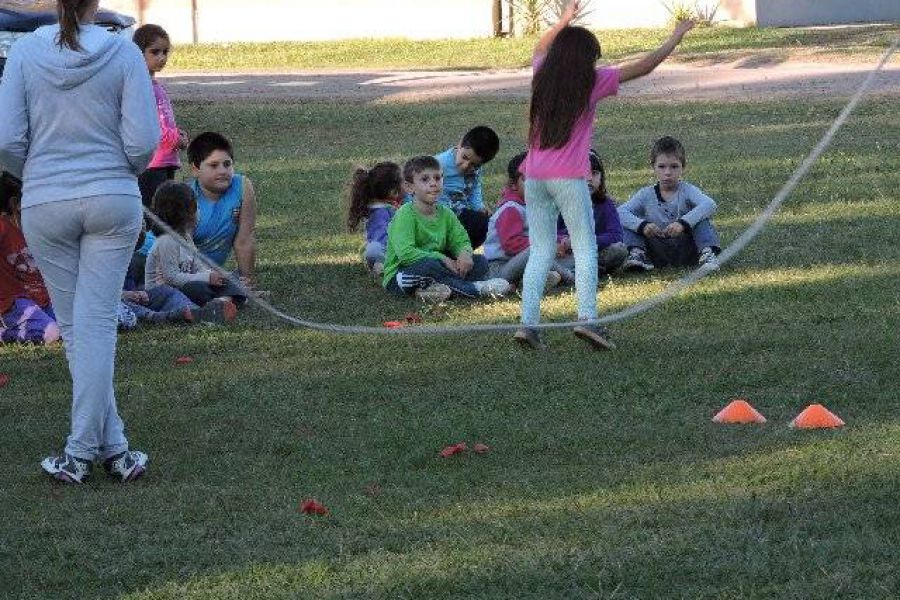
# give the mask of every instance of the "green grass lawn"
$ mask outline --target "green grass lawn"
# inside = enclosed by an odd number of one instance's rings
[[[536,38],[527,38],[416,41],[401,39],[368,39],[327,42],[289,42],[180,45],[171,58],[169,68],[174,71],[219,71],[323,69],[414,68],[448,68],[452,69],[517,68],[529,65]],[[771,61],[797,57],[810,60],[856,59],[870,60],[878,56],[900,32],[896,24],[819,28],[699,28],[692,31],[682,44],[674,58],[687,61],[728,61],[762,53]],[[605,58],[613,61],[656,48],[668,35],[667,29],[615,29],[598,31]]]
[[[151,469],[143,481],[122,488],[98,473],[85,488],[60,487],[40,476],[38,460],[61,445],[68,426],[69,381],[60,348],[0,347],[0,369],[12,378],[0,392],[0,596],[8,598],[159,600],[310,598],[896,598],[900,589],[896,558],[900,541],[898,383],[900,285],[898,128],[895,99],[867,100],[763,235],[724,269],[666,306],[612,328],[619,350],[594,353],[565,330],[547,334],[550,353],[524,353],[505,334],[428,337],[333,336],[290,328],[251,308],[233,327],[158,328],[120,336],[117,395],[133,444],[151,453]],[[357,257],[361,237],[342,232],[342,190],[354,165],[441,151],[476,121],[495,125],[504,145],[487,169],[486,188],[496,200],[507,160],[520,149],[525,108],[517,102],[451,102],[427,105],[179,104],[175,110],[184,128],[225,130],[235,141],[238,165],[252,177],[259,194],[260,284],[285,311],[318,321],[373,325],[422,309],[415,301],[391,298],[370,283]],[[688,148],[688,177],[721,202],[716,221],[727,244],[754,219],[838,113],[840,102],[653,105],[615,101],[602,104],[596,144],[607,159],[612,192],[621,199],[650,180],[645,158],[649,142],[664,133],[678,136]],[[455,303],[423,313],[427,323],[515,322],[519,303],[513,300]],[[681,272],[668,270],[614,279],[600,295],[606,313],[651,296]],[[786,424],[811,402],[822,402],[848,422],[840,431],[798,432]],[[746,396],[770,421],[761,427],[712,425],[711,416],[736,396]],[[572,317],[573,293],[548,296],[543,309],[548,320]],[[487,443],[491,452],[438,459],[441,447],[461,440]],[[332,511],[326,518],[297,514],[300,501],[315,496]],[[195,363],[175,368],[172,360],[187,353]]]

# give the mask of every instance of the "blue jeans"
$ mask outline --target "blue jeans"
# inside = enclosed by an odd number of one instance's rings
[[[658,266],[691,266],[696,265],[700,251],[706,247],[712,247],[717,253],[720,249],[720,241],[717,231],[709,219],[704,219],[696,224],[693,228],[674,238],[647,238],[642,235],[628,229],[624,229],[624,241],[629,249],[636,247],[645,251],[651,262]]]
[[[123,420],[118,415],[113,386],[117,328],[116,315],[126,271],[141,228],[142,217],[140,196],[110,195],[53,202],[25,208],[22,212],[23,231],[46,284],[63,338],[72,382],[71,430],[64,452],[82,460],[106,459],[128,449]]]
[[[488,262],[483,255],[473,255],[473,266],[465,278],[461,278],[450,270],[440,261],[436,259],[424,259],[407,266],[403,266],[395,277],[391,279],[386,288],[393,293],[403,295],[411,295],[416,289],[426,287],[432,283],[439,283],[448,285],[455,295],[460,295],[468,297],[479,297],[479,292],[472,282],[483,280],[488,274]],[[398,276],[403,285],[398,283]]]
[[[150,289],[147,293],[149,300],[147,304],[141,304],[130,302],[124,302],[135,314],[138,319],[144,321],[157,322],[164,321],[169,313],[180,311],[185,308],[194,309],[199,307],[179,290],[167,285],[161,285]]]
[[[547,275],[556,257],[557,216],[561,213],[568,227],[575,263],[575,281],[579,319],[593,319],[597,317],[598,262],[594,220],[589,191],[585,179],[551,179],[547,180],[525,179],[526,213],[529,230],[530,254],[523,278],[523,296],[521,318],[523,325],[537,324],[540,319],[540,305]]]

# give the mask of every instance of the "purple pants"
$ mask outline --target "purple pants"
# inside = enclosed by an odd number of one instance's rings
[[[0,343],[31,343],[40,344],[53,342],[59,340],[60,332],[51,308],[43,309],[29,299],[23,298],[18,298],[11,309],[0,316]]]

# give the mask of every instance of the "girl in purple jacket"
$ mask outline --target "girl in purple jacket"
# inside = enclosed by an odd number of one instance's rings
[[[622,266],[629,254],[623,240],[623,227],[619,218],[615,200],[607,193],[605,169],[599,154],[591,148],[589,155],[592,175],[586,179],[590,193],[595,227],[595,236],[597,240],[599,275],[610,274]],[[572,254],[568,231],[561,215],[558,220],[557,239],[557,262],[569,269],[574,269],[574,258]]]
[[[369,170],[359,168],[354,172],[349,194],[349,203],[347,223],[349,231],[356,231],[361,221],[365,221],[365,244],[364,257],[365,265],[376,281],[380,282],[384,269],[384,259],[387,241],[388,225],[396,211],[396,207],[402,198],[402,173],[398,164],[391,162],[380,162]]]

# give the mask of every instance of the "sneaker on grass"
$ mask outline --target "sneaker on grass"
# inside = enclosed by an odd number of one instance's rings
[[[513,286],[506,280],[501,278],[493,278],[488,280],[472,282],[480,296],[500,297],[504,296],[510,292]]]
[[[699,255],[698,265],[712,271],[717,270],[720,268],[719,262],[716,254],[713,248],[707,246],[702,249]]]
[[[622,269],[628,271],[649,271],[654,269],[653,263],[648,259],[644,250],[640,248],[635,247],[630,249],[628,257],[622,266]]]
[[[452,290],[448,285],[439,283],[433,283],[423,288],[416,288],[415,295],[420,301],[428,303],[440,303],[445,301],[450,298],[452,294]]]
[[[114,477],[123,483],[127,483],[135,480],[142,476],[146,471],[146,466],[148,462],[148,456],[144,453],[139,451],[129,450],[118,454],[105,460],[103,464],[104,468],[109,475]]]
[[[616,346],[609,338],[608,330],[603,326],[595,324],[587,324],[585,325],[579,325],[573,328],[573,333],[578,337],[586,341],[596,350],[613,350]]]
[[[528,327],[524,327],[517,330],[514,334],[514,339],[520,346],[536,350],[545,350],[546,346],[542,340],[537,329]]]
[[[74,484],[81,484],[90,476],[92,468],[92,462],[87,460],[80,459],[64,453],[62,456],[50,456],[44,459],[41,463],[42,469],[55,480],[63,483]]]

